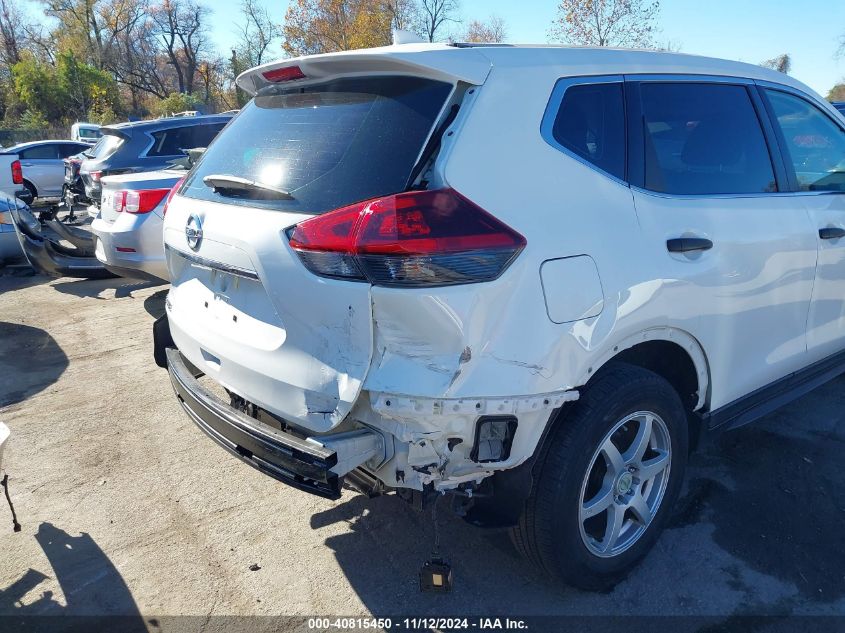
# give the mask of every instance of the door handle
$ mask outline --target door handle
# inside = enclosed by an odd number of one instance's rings
[[[826,227],[824,228],[820,228],[818,232],[820,239],[826,240],[831,239],[836,239],[840,238],[845,237],[845,228],[837,227]]]
[[[680,253],[708,250],[712,248],[713,244],[711,240],[704,238],[686,237],[688,238],[675,238],[667,240],[666,245],[669,252]]]

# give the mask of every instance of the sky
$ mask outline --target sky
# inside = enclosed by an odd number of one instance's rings
[[[758,63],[784,53],[790,53],[793,63],[791,74],[823,95],[836,83],[845,79],[845,57],[836,60],[835,54],[840,38],[845,36],[845,1],[832,0],[661,0],[658,41],[663,44],[670,42],[682,52]],[[547,32],[556,15],[557,0],[460,0],[462,20],[484,19],[494,14],[504,19],[508,34],[507,41],[514,43],[544,43],[548,41]],[[211,9],[212,38],[225,58],[237,38],[237,24],[242,22],[239,0],[199,0]],[[281,23],[288,4],[287,0],[260,0]],[[40,13],[34,0],[27,0],[29,12],[35,17]]]
[[[835,84],[845,78],[845,59],[835,59],[839,38],[845,34],[845,3],[840,0],[805,0],[788,2],[781,0],[661,0],[658,41],[679,45],[682,53],[698,54],[755,63],[787,53],[792,56],[793,68],[791,74],[823,95]],[[508,33],[508,41],[514,43],[544,43],[548,41],[547,31],[556,16],[557,0],[460,0],[463,20],[484,19],[494,13],[504,19]],[[205,4],[213,8],[214,36],[222,50],[229,51],[237,31],[233,25],[241,21],[238,0],[205,0]],[[281,22],[288,4],[286,0],[261,0]]]

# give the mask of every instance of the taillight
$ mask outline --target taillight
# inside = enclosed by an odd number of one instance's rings
[[[173,198],[183,183],[185,179],[184,177],[178,180],[172,187],[169,191],[167,195],[163,209],[162,216],[166,215],[167,210],[170,203]]]
[[[262,73],[264,78],[268,81],[277,83],[296,80],[306,78],[306,76],[298,66],[288,66],[267,71]]]
[[[122,190],[115,193],[113,200],[113,209],[117,212],[124,212],[136,214],[142,214],[147,213],[156,208],[161,201],[172,190],[166,189],[139,190]]]
[[[93,171],[89,173],[89,175],[93,182],[97,183],[100,182],[102,175],[102,171]]]
[[[19,160],[14,160],[11,165],[12,180],[13,184],[19,185],[23,184],[23,177],[22,168],[21,164]]]
[[[526,245],[524,237],[451,188],[432,191],[411,191],[359,203],[303,221],[289,231],[290,244],[308,269],[321,276],[368,281],[376,285],[405,286],[438,286],[489,281],[499,276]]]

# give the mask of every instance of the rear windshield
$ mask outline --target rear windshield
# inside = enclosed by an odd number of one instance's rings
[[[295,91],[278,87],[265,88],[241,112],[203,155],[181,192],[186,197],[204,200],[306,213],[320,213],[366,199],[402,191],[416,160],[452,88],[451,84],[411,77],[378,77],[374,78],[347,78]],[[208,175],[234,176],[285,190],[291,194],[291,199],[268,199],[246,193],[238,195],[216,193],[202,181]]]
[[[91,149],[84,152],[85,156],[98,160],[104,160],[114,154],[123,143],[123,139],[116,135],[105,133]]]

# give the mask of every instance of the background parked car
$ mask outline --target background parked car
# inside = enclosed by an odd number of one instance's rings
[[[23,254],[15,232],[12,216],[8,209],[15,204],[15,200],[13,196],[0,192],[0,263],[11,260],[23,258]]]
[[[845,115],[845,102],[834,102],[832,105],[844,115]]]
[[[102,188],[101,178],[106,176],[151,171],[165,168],[173,161],[185,156],[185,148],[206,147],[216,135],[231,119],[231,115],[210,115],[204,116],[171,118],[114,125],[101,128],[103,136],[97,144],[83,153],[84,159],[79,166],[79,173],[84,191],[79,201],[91,203],[99,208]],[[65,168],[65,184],[70,185],[73,178],[73,167],[69,160]]]
[[[171,188],[188,172],[182,168],[103,178],[102,202],[100,213],[90,226],[97,239],[95,254],[98,260],[110,271],[121,276],[169,281],[163,243],[163,211]]]
[[[21,164],[23,181],[22,186],[33,200],[37,198],[48,198],[61,196],[64,182],[64,159],[89,148],[89,145],[80,142],[60,140],[46,140],[19,144],[8,148],[5,152],[17,154]]]
[[[77,122],[72,125],[71,130],[71,140],[82,142],[92,145],[96,143],[102,135],[100,130],[101,126],[98,124],[82,122]]]
[[[23,176],[21,164],[17,154],[13,152],[5,151],[0,152],[0,194],[4,194],[11,197],[17,197],[28,204],[33,202],[28,190],[23,189]]]

